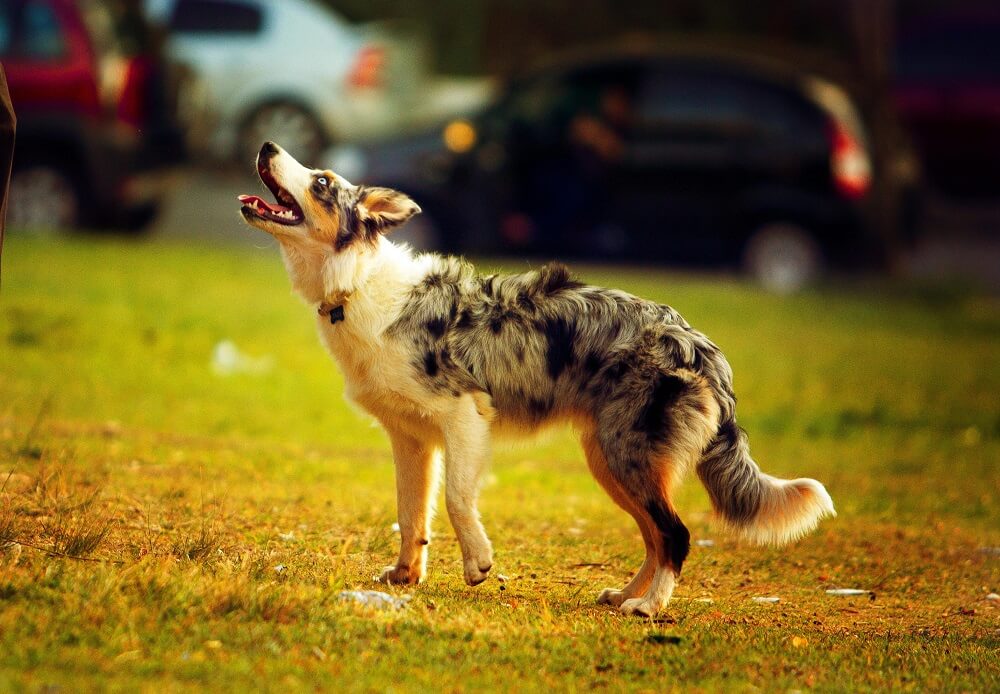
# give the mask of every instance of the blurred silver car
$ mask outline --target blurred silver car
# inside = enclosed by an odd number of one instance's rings
[[[183,98],[181,114],[189,133],[188,141],[192,155],[207,154],[215,158],[247,159],[255,153],[263,140],[279,140],[300,160],[315,161],[330,144],[373,138],[399,128],[401,120],[418,97],[426,77],[426,62],[420,40],[387,31],[384,27],[352,24],[322,4],[309,0],[147,0],[147,12],[167,29],[167,53],[171,60],[188,68],[197,77]]]

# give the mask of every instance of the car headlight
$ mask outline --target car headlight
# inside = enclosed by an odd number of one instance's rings
[[[476,143],[477,139],[477,133],[475,128],[469,121],[460,119],[449,122],[444,129],[443,134],[444,145],[452,152],[458,154],[462,154],[471,150]]]

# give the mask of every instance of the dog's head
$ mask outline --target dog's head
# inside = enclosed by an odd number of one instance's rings
[[[382,236],[405,222],[420,211],[419,206],[404,194],[387,188],[370,186],[356,186],[332,171],[308,169],[273,142],[265,142],[257,156],[257,171],[262,181],[275,197],[275,204],[254,195],[239,195],[242,216],[248,224],[274,236],[280,244],[295,288],[309,301],[321,301],[334,295],[351,293],[365,274],[365,259],[372,256],[378,247]]]

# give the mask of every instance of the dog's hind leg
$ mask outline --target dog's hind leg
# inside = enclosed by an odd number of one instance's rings
[[[445,445],[445,477],[447,510],[462,551],[465,582],[473,586],[483,582],[492,567],[492,548],[479,518],[477,503],[480,476],[488,461],[489,451],[491,413],[488,403],[478,402],[472,395],[464,395],[457,400],[442,427]]]
[[[585,432],[581,438],[589,469],[600,484],[616,503],[633,517],[638,525],[643,538],[646,554],[642,565],[629,583],[623,589],[605,588],[596,599],[599,604],[610,604],[616,607],[620,606],[624,601],[644,594],[652,581],[656,565],[655,535],[648,516],[645,511],[634,504],[631,497],[614,478],[608,468],[607,461],[596,437],[592,432]]]
[[[652,498],[646,504],[648,514],[658,530],[658,537],[654,544],[656,552],[656,565],[651,584],[643,596],[627,599],[621,603],[620,610],[625,614],[633,614],[652,617],[666,606],[672,596],[674,589],[676,578],[680,573],[683,562],[689,552],[690,542],[690,534],[672,507],[665,494],[658,499]]]
[[[396,473],[397,495],[397,511],[401,537],[399,558],[394,566],[386,567],[379,580],[384,583],[403,584],[416,584],[423,580],[426,571],[427,549],[430,539],[430,529],[438,485],[440,462],[439,453],[431,446],[407,434],[389,429],[389,433],[392,444]]]
[[[604,487],[610,491],[616,487],[623,500],[616,499],[622,507],[630,512],[644,531],[644,539],[647,545],[647,558],[635,579],[619,593],[605,591],[601,596],[607,602],[618,605],[623,614],[654,615],[667,605],[672,595],[676,578],[689,551],[690,534],[673,509],[668,496],[671,461],[662,457],[650,456],[624,459],[609,457],[606,468],[610,480]]]
[[[717,425],[718,408],[703,380],[690,373],[660,373],[646,389],[634,383],[620,398],[609,401],[598,417],[600,447],[606,458],[608,473],[628,498],[635,515],[642,518],[651,530],[655,562],[652,579],[644,595],[626,598],[619,607],[623,613],[653,616],[668,604],[690,547],[690,535],[674,509],[669,497],[671,491],[684,472],[696,463]]]

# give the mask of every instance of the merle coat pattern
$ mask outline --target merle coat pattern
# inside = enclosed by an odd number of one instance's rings
[[[646,560],[627,587],[603,590],[598,599],[631,614],[653,615],[667,605],[689,549],[689,534],[670,501],[670,493],[685,471],[694,466],[722,520],[751,540],[780,543],[800,537],[834,510],[825,488],[813,479],[781,480],[763,474],[750,456],[745,433],[736,425],[731,368],[718,348],[672,309],[616,290],[584,285],[557,263],[524,274],[481,276],[462,259],[426,254],[416,256],[386,239],[386,233],[420,211],[406,195],[388,189],[353,185],[332,172],[306,169],[275,145],[266,142],[258,158],[258,173],[280,202],[276,205],[254,196],[240,196],[247,222],[277,237],[294,289],[317,307],[320,336],[345,373],[346,394],[378,419],[389,434],[396,463],[401,548],[399,558],[380,578],[389,583],[417,583],[424,578],[431,520],[443,453],[447,510],[462,549],[465,580],[472,586],[486,579],[493,563],[492,549],[479,518],[475,499],[493,435],[526,433],[561,420],[578,428],[590,470],[612,498],[637,521],[646,549]]]

